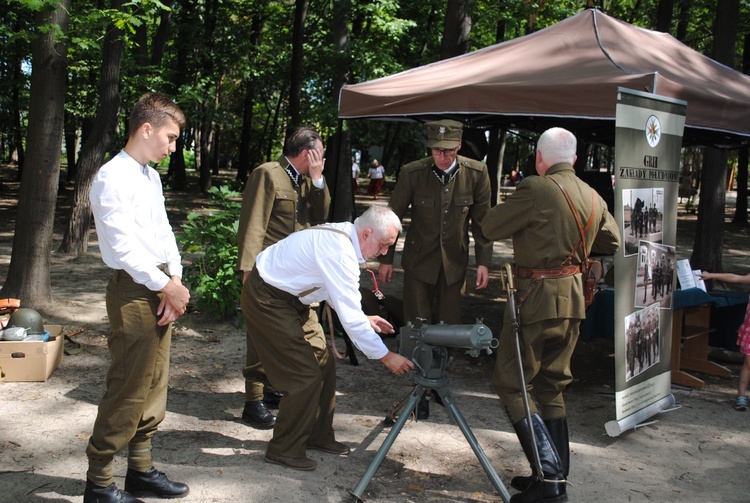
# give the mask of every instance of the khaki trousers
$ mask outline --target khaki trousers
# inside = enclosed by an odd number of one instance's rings
[[[137,283],[124,271],[115,271],[106,291],[106,303],[110,326],[110,333],[107,340],[111,361],[106,377],[106,391],[99,405],[94,427],[86,451],[89,462],[87,478],[99,486],[107,486],[113,482],[112,461],[115,455],[125,447],[129,446],[128,467],[145,472],[153,466],[151,458],[151,440],[165,416],[169,373],[169,356],[171,340],[171,326],[161,327],[157,325],[158,318],[156,313],[160,300],[160,295]]]
[[[451,285],[447,285],[442,266],[436,284],[426,283],[415,278],[406,271],[404,275],[404,322],[413,322],[418,317],[426,319],[428,324],[435,324],[442,321],[448,324],[461,324],[461,299],[465,285],[465,280],[459,281]]]
[[[271,385],[285,396],[281,401],[272,438],[267,448],[268,453],[295,458],[304,458],[307,444],[323,445],[335,440],[333,425],[336,379],[335,364],[315,311],[294,296],[265,283],[254,268],[244,283],[241,298],[241,306],[244,320]]]
[[[245,384],[246,402],[263,400],[265,389],[271,390],[266,373],[260,361],[260,358],[256,349],[249,331],[246,334],[246,364],[243,370],[243,376],[245,379]]]
[[[543,420],[555,419],[566,415],[563,391],[572,380],[570,361],[579,336],[580,319],[551,319],[522,325],[521,344],[522,362],[526,388],[529,395],[531,413],[537,413],[537,406]],[[506,319],[500,335],[492,382],[493,387],[500,398],[513,424],[525,418],[521,384],[518,372],[514,336],[511,325]]]

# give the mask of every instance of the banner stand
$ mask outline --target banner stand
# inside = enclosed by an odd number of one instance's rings
[[[610,437],[615,437],[631,429],[636,429],[641,425],[643,421],[657,414],[674,410],[680,407],[675,407],[676,401],[673,394],[669,395],[622,419],[618,420],[608,421],[605,425],[605,430]]]
[[[672,323],[676,281],[676,237],[678,185],[681,172],[680,157],[687,102],[618,87],[616,111],[614,214],[621,231],[623,246],[614,256],[615,419],[604,424],[607,434],[614,436],[643,425],[651,417],[673,407],[676,403],[671,388]]]

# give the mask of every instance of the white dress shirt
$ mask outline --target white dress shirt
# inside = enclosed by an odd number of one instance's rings
[[[161,182],[157,171],[148,165],[142,166],[123,150],[98,170],[91,189],[90,197],[102,259],[111,269],[124,270],[139,284],[143,284],[152,291],[160,291],[170,279],[158,266],[166,265],[171,275],[182,276],[181,258],[174,235],[167,216]]]
[[[347,222],[326,224],[349,235],[313,227],[295,232],[261,252],[256,259],[256,267],[261,278],[267,283],[294,296],[317,289],[299,299],[305,304],[324,301],[329,303],[336,312],[345,330],[354,344],[370,359],[380,359],[389,352],[378,334],[374,331],[361,307],[361,295],[359,291],[360,264],[364,262],[354,224]]]

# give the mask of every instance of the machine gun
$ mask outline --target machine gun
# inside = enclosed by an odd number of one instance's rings
[[[510,500],[510,495],[483,451],[454,401],[448,388],[449,378],[444,369],[453,361],[449,355],[448,348],[466,349],[469,355],[477,357],[483,350],[490,354],[499,344],[488,327],[479,321],[473,325],[428,325],[418,318],[415,324],[409,323],[400,330],[400,345],[399,352],[404,356],[411,359],[415,366],[411,376],[415,383],[414,389],[393,409],[400,412],[394,425],[357,485],[350,493],[355,497],[355,502],[362,502],[362,495],[407,420],[414,411],[420,398],[427,392],[431,390],[435,392],[445,407],[450,418],[458,425],[494,486],[505,503]]]
[[[399,340],[399,352],[404,356],[411,359],[424,377],[437,377],[443,374],[444,366],[440,372],[435,371],[435,365],[450,364],[449,359],[440,357],[447,352],[446,348],[458,348],[467,349],[466,353],[473,357],[477,357],[484,351],[491,355],[493,349],[498,346],[498,341],[494,338],[490,329],[480,321],[472,325],[446,325],[442,323],[435,325],[425,324],[423,319],[418,318],[415,324],[409,323],[400,329]]]

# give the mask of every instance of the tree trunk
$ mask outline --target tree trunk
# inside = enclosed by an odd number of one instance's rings
[[[354,199],[351,180],[351,134],[343,129],[341,120],[339,126],[329,142],[329,153],[327,157],[325,173],[332,198],[329,219],[333,221],[352,221],[356,217]],[[350,38],[349,29],[349,22],[351,6],[351,0],[334,0],[333,8],[332,29],[333,43],[336,51],[334,63],[333,86],[332,95],[338,98],[341,88],[349,81],[350,67],[349,42]]]
[[[252,153],[253,147],[258,148],[258,145],[253,145],[252,134],[253,106],[255,97],[255,84],[249,81],[245,83],[245,94],[243,102],[243,108],[242,129],[240,137],[239,159],[238,163],[237,180],[246,181],[253,168],[253,164]]]
[[[172,93],[176,93],[186,82],[190,75],[187,64],[191,53],[188,41],[194,34],[188,28],[193,24],[186,18],[182,24],[176,24],[177,32],[174,43],[176,48],[177,56],[175,66],[175,76],[173,84]],[[176,150],[170,157],[168,172],[166,178],[172,189],[181,190],[186,190],[188,185],[184,150],[190,133],[191,123],[182,131],[176,142]],[[182,6],[186,16],[194,16],[197,8],[193,2],[183,2]],[[154,59],[158,50],[163,48],[162,43],[154,41]],[[163,17],[158,31],[162,31]],[[199,162],[198,157],[195,162]]]
[[[171,24],[172,7],[174,3],[174,0],[163,0],[162,3],[169,9],[167,10],[162,9],[159,16],[160,22],[153,39],[152,46],[151,65],[155,67],[160,67],[162,63],[163,58],[166,45],[169,39]]]
[[[184,155],[185,142],[184,139],[184,134],[181,134],[176,141],[176,150],[170,157],[169,171],[173,174],[170,178],[171,182],[171,188],[177,190],[185,190],[187,187],[187,182],[186,167]]]
[[[303,78],[304,60],[304,47],[306,18],[309,5],[309,0],[296,0],[295,14],[293,28],[293,41],[291,71],[291,80],[289,102],[289,118],[288,131],[292,131],[301,125],[301,95]]]
[[[692,0],[678,0],[678,11],[677,24],[675,32],[675,38],[684,43],[686,42],[688,29],[691,17],[691,11],[693,4]]]
[[[738,155],[737,180],[737,195],[735,213],[732,223],[742,225],[748,225],[748,203],[747,205],[748,192],[747,188],[748,182],[748,164],[749,151],[748,147],[739,148]]]
[[[200,160],[199,169],[199,186],[201,193],[206,194],[211,187],[212,181],[210,155],[211,154],[210,143],[213,136],[212,124],[209,118],[213,113],[204,108],[204,117],[201,123],[199,139],[198,143],[199,147],[197,156]]]
[[[260,141],[253,142],[252,138],[253,108],[257,86],[255,80],[249,80],[244,83],[245,93],[243,103],[242,129],[240,138],[239,161],[238,166],[237,179],[244,181],[248,178],[249,174],[258,160],[258,153],[260,150]],[[260,15],[256,13],[252,19],[250,34],[249,35],[252,47],[258,47],[260,42],[263,23]],[[253,61],[255,53],[249,59]]]
[[[78,257],[87,251],[89,231],[91,224],[90,189],[97,171],[101,167],[103,160],[116,131],[120,101],[119,80],[124,43],[122,31],[111,25],[107,28],[104,39],[99,90],[100,98],[92,130],[82,149],[76,172],[76,184],[67,227],[58,252],[73,257]],[[122,12],[124,0],[111,0],[111,8]]]
[[[150,60],[148,50],[148,33],[149,27],[145,22],[135,28],[135,33],[133,34],[134,44],[133,51],[135,59],[136,69],[141,73],[145,73],[147,69]],[[137,4],[136,5],[133,10],[133,14],[139,16],[143,15],[143,7]]]
[[[747,203],[748,191],[748,165],[750,149],[747,147],[739,148],[738,155],[737,188],[737,199],[735,215],[734,214],[733,223],[743,225],[748,225],[748,207]],[[746,75],[750,73],[750,35],[745,35],[743,41],[743,71]]]
[[[197,157],[200,163],[198,167],[199,171],[199,188],[204,195],[212,187],[212,166],[211,159],[212,151],[211,147],[214,137],[214,118],[216,110],[216,96],[206,97],[202,104]],[[214,75],[214,70],[217,66],[210,55],[215,54],[215,47],[216,31],[218,19],[217,14],[219,7],[219,0],[206,0],[204,4],[204,30],[203,38],[207,57],[201,57],[201,74],[205,76]],[[214,87],[214,94],[218,91]],[[215,84],[218,88],[219,81]]]
[[[214,131],[210,147],[210,164],[212,176],[219,176],[221,142],[222,140],[221,135],[222,131],[220,126],[213,124],[212,125]]]
[[[723,233],[725,225],[726,175],[726,152],[707,147],[701,177],[701,184],[697,226],[691,262],[692,268],[715,272],[722,272]],[[731,67],[734,59],[739,10],[739,0],[718,0],[714,30],[714,39],[713,58],[717,61]]]
[[[23,141],[23,130],[21,122],[22,108],[20,94],[20,87],[22,84],[22,57],[19,55],[17,59],[17,64],[14,64],[13,71],[15,84],[13,88],[13,146],[17,153],[18,164],[17,179],[21,179],[25,159]]]
[[[504,155],[507,143],[507,130],[494,128],[490,129],[489,140],[489,145],[487,157],[487,163],[490,180],[491,194],[491,205],[494,206],[500,202],[499,193],[499,188],[501,184],[503,163]]]
[[[656,21],[656,31],[666,33],[670,33],[674,7],[674,0],[659,0],[657,8]]]
[[[447,8],[445,16],[445,21],[441,47],[441,59],[445,59],[464,54],[468,52],[469,46],[469,38],[472,22],[469,12],[470,5],[473,0],[448,0]]]
[[[700,196],[696,233],[696,237],[690,261],[692,269],[698,269],[714,272],[722,272],[722,253],[725,223],[726,171],[725,167],[727,158],[726,152],[713,148],[706,148],[703,157],[703,165],[701,171]]]
[[[50,260],[55,211],[58,189],[64,116],[67,46],[56,35],[55,30],[42,29],[50,25],[57,25],[63,36],[68,32],[71,0],[59,0],[51,10],[41,10],[36,15],[37,36],[32,44],[32,67],[27,144],[35,147],[29,151],[19,193],[17,218],[10,264],[5,284],[0,292],[2,296],[19,298],[26,307],[42,309],[52,301],[50,270]]]

